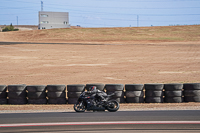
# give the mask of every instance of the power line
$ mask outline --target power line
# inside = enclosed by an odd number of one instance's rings
[[[73,21],[74,23],[73,18],[77,18],[84,19],[88,21],[97,21],[101,19],[100,21],[106,21],[110,22],[115,21],[126,23],[130,23],[134,22],[136,24],[135,25],[139,26],[139,22],[149,22],[147,21],[156,22],[179,22],[179,20],[164,21],[160,20],[156,21],[156,19],[152,20],[145,20],[145,17],[159,18],[168,17],[168,18],[173,17],[187,17],[187,19],[181,21],[186,22],[191,22],[198,21],[199,23],[199,20],[188,20],[188,18],[194,17],[198,18],[200,14],[199,13],[197,9],[200,9],[200,5],[199,7],[197,3],[196,5],[198,6],[186,6],[176,5],[176,7],[170,7],[171,3],[168,7],[136,7],[130,7],[130,5],[124,6],[115,6],[116,4],[112,6],[102,6],[102,7],[98,5],[96,6],[81,5],[81,6],[74,5],[74,6],[69,4],[63,3],[62,4],[57,2],[58,3],[52,4],[54,3],[45,3],[45,9],[57,10],[62,11],[67,11],[71,13],[69,14],[73,14],[68,17],[72,18],[72,23]],[[20,10],[28,10],[21,13],[13,12],[9,13],[3,11],[0,15],[16,15],[12,17],[15,17],[21,15],[29,15],[29,16],[37,13],[38,14],[40,4],[42,5],[42,0],[41,3],[37,2],[30,1],[16,0],[8,0],[5,2],[14,2],[23,3],[20,5],[28,5],[25,7],[17,7],[9,6],[8,5],[4,6],[0,5],[0,9],[12,10],[10,9],[22,11]],[[164,0],[166,1],[160,0],[124,0],[125,1],[121,1],[118,3],[125,2],[129,2],[132,4],[138,2],[136,3],[145,2],[151,3],[153,2],[157,2],[165,4],[167,2],[200,2],[200,0]],[[149,13],[135,12],[138,10],[147,10]],[[169,13],[169,11],[172,12],[177,9],[181,13]],[[158,12],[156,13],[151,13],[150,14],[150,10],[154,10]],[[103,0],[95,0],[102,3],[106,1]],[[81,24],[93,24],[94,26],[94,22],[92,23],[85,23],[81,22]],[[108,9],[120,9],[118,10],[106,10]],[[165,12],[161,13],[162,10],[166,10]],[[21,16],[20,17],[20,21],[23,20]],[[92,19],[92,16],[99,16],[99,18],[97,17],[93,17]],[[107,25],[105,24],[96,24],[99,25]],[[41,10],[43,10],[43,5],[42,7],[41,5]],[[196,10],[192,11],[189,9],[194,9]],[[128,9],[128,13],[127,10],[121,10],[123,9]],[[94,8],[98,10],[93,11]],[[0,20],[1,21],[6,21],[5,18],[4,20]],[[38,17],[37,16],[36,14],[34,18]],[[110,0],[112,2],[116,0]],[[37,7],[33,9],[33,7],[37,6]],[[186,12],[185,8],[186,10],[191,12]],[[28,20],[32,20],[30,19],[25,19]]]
[[[163,7],[155,8],[141,7],[137,8],[139,7],[120,7],[122,6],[118,7],[105,7],[107,6],[102,7],[94,6],[96,7],[92,6],[76,6],[76,5],[74,6],[74,4],[73,7],[79,7],[78,8],[82,7],[87,8],[96,8],[94,9],[99,8],[106,8],[110,9],[111,8],[115,8],[120,9],[118,8],[123,9],[123,8],[126,9],[146,9],[144,10],[149,9],[185,9],[189,8],[187,9],[193,8],[191,9],[199,8],[200,8],[200,7],[196,6],[198,7],[177,7],[179,8],[175,7]],[[72,5],[66,4],[50,4],[48,4],[50,3],[44,4],[48,6],[48,5],[52,6],[56,7],[54,6],[60,6],[58,7],[62,6],[66,6],[64,7],[68,6],[71,7]],[[39,3],[32,2],[28,2],[24,1],[14,0],[13,2],[29,3],[33,4],[37,4]],[[200,1],[198,0],[171,0],[173,1],[177,1],[175,2],[180,1]],[[138,1],[141,2],[154,2],[149,0],[147,1]],[[165,2],[169,2],[169,0],[167,1],[155,1],[158,2],[163,2],[161,3]],[[134,1],[130,0],[132,1],[128,1],[131,2],[136,2]],[[43,3],[43,1],[40,2]],[[11,1],[13,0],[8,0]]]

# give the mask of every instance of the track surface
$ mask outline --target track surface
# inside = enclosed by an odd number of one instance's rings
[[[0,132],[59,132],[67,132],[65,131],[72,132],[116,132],[114,133],[121,132],[160,132],[162,129],[162,132],[200,132],[200,111],[188,110],[186,111],[121,111],[113,113],[107,112],[90,112],[82,113],[68,112],[56,113],[58,112],[52,113],[26,113],[4,114],[0,114],[0,126],[4,124],[18,124],[22,123],[25,124],[29,123],[36,124],[35,126],[25,126],[15,127],[17,126],[9,127],[0,127]],[[102,124],[102,122],[128,122],[126,121],[136,122],[134,123],[141,122],[141,124]],[[68,124],[71,122],[76,122],[74,123],[81,122],[99,122],[99,124],[93,125],[89,124],[76,124],[78,125]],[[38,126],[37,123],[47,123],[47,125],[43,126]],[[190,124],[188,123],[192,121],[196,121],[197,123]],[[49,122],[54,125],[48,125]],[[181,124],[182,121],[186,124]],[[63,125],[60,123],[66,123]]]

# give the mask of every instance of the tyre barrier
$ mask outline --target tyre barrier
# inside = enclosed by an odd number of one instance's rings
[[[144,91],[143,93],[144,85],[142,84],[125,84],[125,88],[126,92],[125,93],[126,99],[126,103],[144,103]]]
[[[26,85],[24,84],[20,84],[22,85],[8,85],[8,104],[27,104],[27,97],[26,99],[27,94],[26,89]]]
[[[200,83],[183,83],[185,84],[177,83],[173,83],[169,84],[125,84],[125,88],[123,84],[85,84],[87,85],[81,84],[67,85],[67,90],[68,104],[72,104],[76,103],[78,98],[82,92],[86,90],[92,86],[97,86],[97,89],[104,91],[108,94],[114,93],[114,99],[120,103],[159,103],[165,102],[168,103],[194,102],[200,102]],[[20,84],[18,85],[0,85],[0,104],[48,104],[67,104],[66,93],[66,85],[30,85],[26,86],[25,84]]]
[[[5,85],[0,85],[0,104],[7,104],[7,86]]]
[[[165,96],[164,101],[167,103],[179,103],[183,102],[183,94],[182,90],[183,88],[183,84],[179,83],[175,83],[171,84],[164,84]]]
[[[96,83],[94,84],[86,84],[86,88],[87,92],[88,90],[91,86],[96,86],[97,89],[102,91],[106,91],[104,90],[105,86],[104,84]]]
[[[68,104],[75,104],[77,101],[80,95],[84,90],[85,92],[85,85],[83,84],[73,84],[71,85],[67,85],[67,92],[68,90],[67,94],[68,100]]]
[[[66,85],[47,85],[46,90],[47,88],[47,92],[48,104],[66,104],[67,100],[66,99]]]
[[[25,88],[27,88],[27,96],[28,104],[47,104],[47,100],[46,95],[47,97],[46,90],[46,86],[44,85],[29,85]]]
[[[106,92],[107,94],[111,94],[114,93],[113,98],[113,100],[115,100],[119,102],[120,103],[125,103],[125,100],[124,95],[125,97],[124,90],[124,85],[122,84],[106,84],[105,86]]]
[[[200,102],[200,83],[186,83],[183,85],[184,91],[184,101],[187,102]]]
[[[163,103],[163,98],[164,94],[163,89],[164,85],[162,84],[144,84],[145,92],[145,103]]]

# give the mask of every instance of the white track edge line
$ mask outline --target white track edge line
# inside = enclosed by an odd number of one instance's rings
[[[111,121],[107,122],[63,122],[47,123],[27,123],[11,124],[0,124],[0,127],[15,127],[32,126],[50,126],[67,125],[103,125],[110,124],[108,125],[123,124],[200,124],[200,121],[112,121],[114,122]]]

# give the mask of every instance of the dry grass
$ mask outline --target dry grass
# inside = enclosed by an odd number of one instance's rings
[[[200,25],[194,25],[190,26],[177,26],[155,27],[137,27],[115,28],[75,28],[59,29],[43,30],[23,31],[4,33],[4,40],[6,37],[7,41],[10,37],[10,41],[14,41],[45,42],[58,42],[56,41],[63,42],[134,42],[169,42],[175,42],[196,41],[200,41]],[[0,37],[0,40],[3,40],[3,37]]]

